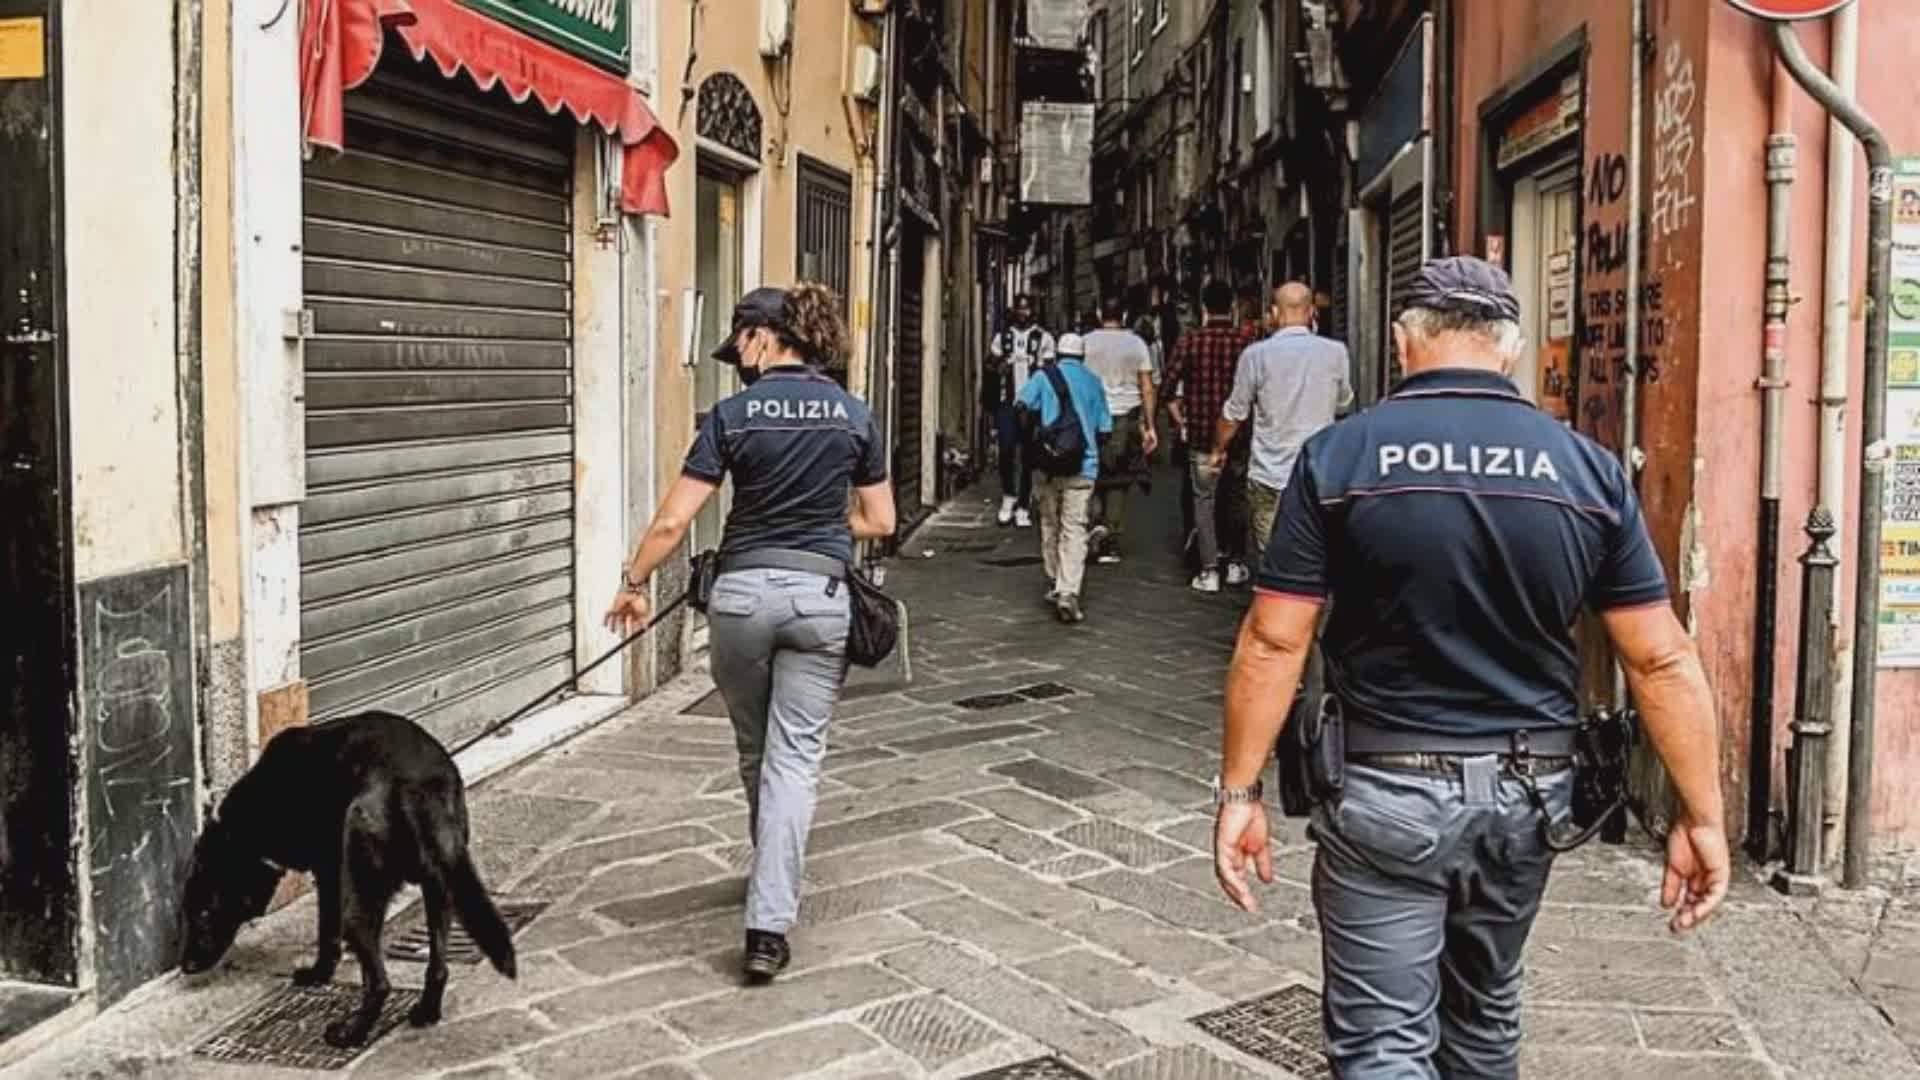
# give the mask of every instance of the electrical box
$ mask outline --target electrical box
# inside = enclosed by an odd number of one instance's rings
[[[858,100],[871,103],[879,101],[882,78],[882,60],[877,50],[863,43],[856,48],[850,76],[849,95]]]
[[[759,51],[762,58],[773,59],[784,57],[790,51],[792,44],[793,12],[793,0],[761,0],[761,13],[759,43]]]

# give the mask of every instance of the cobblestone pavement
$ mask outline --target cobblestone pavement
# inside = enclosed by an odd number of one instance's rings
[[[1278,880],[1255,917],[1231,910],[1211,883],[1207,781],[1215,768],[1220,685],[1243,592],[1206,598],[1187,591],[1168,528],[1139,530],[1129,562],[1090,570],[1088,623],[1066,630],[1041,607],[1038,567],[1003,564],[1034,553],[1032,533],[995,530],[984,498],[964,498],[921,531],[888,583],[913,609],[914,683],[857,685],[837,717],[808,870],[809,884],[792,972],[770,989],[738,987],[744,822],[730,736],[701,675],[690,676],[627,715],[473,792],[471,808],[485,875],[502,898],[550,903],[519,937],[521,979],[509,983],[482,966],[456,969],[443,1026],[388,1034],[350,1066],[352,1077],[566,1078],[965,1077],[1048,1056],[1080,1072],[1038,1066],[993,1075],[1167,1080],[1316,1075],[1318,944],[1305,884],[1311,853],[1297,821],[1281,830]],[[1671,939],[1653,905],[1658,869],[1646,846],[1591,849],[1561,862],[1531,951],[1526,1077],[1887,1077],[1920,1075],[1920,903],[1900,888],[1794,906],[1746,880],[1727,916],[1694,940]],[[193,1048],[274,989],[310,949],[312,910],[305,902],[249,930],[226,969],[192,983],[162,981],[15,1070],[20,1076],[269,1078],[315,1074],[209,1062]],[[418,986],[419,966],[395,963],[396,983]],[[1167,509],[1166,488],[1138,514]]]

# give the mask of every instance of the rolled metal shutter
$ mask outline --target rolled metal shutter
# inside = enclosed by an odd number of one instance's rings
[[[1388,267],[1390,296],[1388,319],[1396,318],[1404,308],[1404,298],[1408,293],[1426,256],[1425,241],[1423,234],[1423,189],[1417,187],[1402,194],[1392,202],[1390,211]],[[1404,376],[1397,357],[1388,343],[1388,381],[1382,392],[1389,391]],[[1390,336],[1381,340],[1390,343]]]
[[[422,76],[403,58],[347,98],[346,154],[317,156],[305,169],[304,281],[316,328],[305,353],[307,497],[301,511],[301,663],[315,720],[377,707],[413,716],[445,741],[458,740],[570,674],[573,667],[573,533],[571,128],[497,94],[480,95],[465,82]]]
[[[894,481],[898,516],[903,526],[919,518],[923,497],[921,475],[924,449],[922,436],[923,394],[923,243],[919,228],[905,228],[901,242],[896,378],[897,395],[894,422]]]

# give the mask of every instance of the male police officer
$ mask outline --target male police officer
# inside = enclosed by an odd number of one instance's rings
[[[1448,258],[1424,266],[1392,334],[1408,377],[1388,400],[1309,439],[1291,475],[1228,679],[1215,867],[1223,889],[1241,908],[1254,909],[1246,865],[1271,882],[1272,866],[1259,774],[1286,718],[1323,602],[1336,597],[1326,632],[1327,681],[1345,716],[1344,794],[1315,808],[1313,895],[1324,935],[1324,1019],[1332,1068],[1340,1078],[1516,1077],[1523,951],[1552,863],[1540,815],[1565,816],[1570,802],[1577,659],[1570,629],[1582,604],[1597,612],[1617,650],[1654,747],[1669,769],[1684,810],[1669,835],[1663,898],[1676,932],[1694,928],[1722,901],[1729,877],[1711,698],[1693,645],[1673,615],[1630,480],[1613,456],[1526,403],[1506,376],[1519,354],[1518,306],[1505,272],[1474,258]]]

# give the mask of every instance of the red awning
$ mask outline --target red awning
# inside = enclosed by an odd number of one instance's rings
[[[624,80],[449,0],[303,0],[301,32],[301,110],[306,143],[341,150],[344,143],[344,93],[367,80],[380,60],[385,28],[394,28],[417,61],[431,56],[444,76],[452,79],[463,69],[483,92],[502,84],[515,102],[534,96],[550,115],[564,108],[580,123],[594,125],[619,138],[624,148],[621,204],[627,213],[667,215],[668,203],[665,173],[680,151],[641,95]]]

